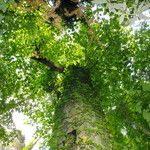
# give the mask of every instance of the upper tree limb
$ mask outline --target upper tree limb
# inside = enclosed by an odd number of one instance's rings
[[[64,68],[60,66],[49,60],[48,60],[45,58],[41,56],[36,52],[35,51],[32,55],[31,59],[33,59],[39,62],[44,64],[52,69],[61,73],[63,73],[64,69]]]

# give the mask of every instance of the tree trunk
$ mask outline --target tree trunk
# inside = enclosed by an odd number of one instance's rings
[[[94,102],[96,98],[89,79],[88,74],[87,72],[80,68],[81,69],[74,69],[74,70],[70,76],[65,80],[64,89],[65,89],[62,97],[56,108],[55,115],[55,124],[53,130],[53,135],[51,141],[51,149],[58,150],[96,150],[107,149],[107,150],[111,149],[111,146],[110,137],[106,128],[106,124],[103,113],[100,109],[100,105],[99,107],[94,106]]]

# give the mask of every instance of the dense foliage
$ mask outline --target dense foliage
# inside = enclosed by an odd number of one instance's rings
[[[54,120],[53,115],[56,106],[60,103],[61,94],[65,89],[63,82],[66,76],[71,79],[70,71],[73,66],[78,66],[88,71],[91,84],[95,90],[94,91],[98,97],[94,100],[89,102],[97,109],[102,109],[107,121],[107,125],[113,140],[113,148],[119,150],[119,149],[148,150],[150,146],[150,74],[150,31],[147,25],[143,25],[140,31],[133,32],[130,28],[121,26],[119,23],[117,14],[111,14],[109,19],[104,19],[91,23],[89,27],[85,22],[80,21],[70,28],[62,23],[61,27],[50,22],[47,23],[47,4],[43,4],[38,10],[35,6],[27,6],[27,3],[17,4],[12,1],[0,2],[0,90],[0,140],[5,142],[14,136],[15,127],[12,120],[12,115],[14,111],[22,112],[30,117],[32,123],[37,125],[37,134],[44,138],[44,145],[48,145],[47,141],[49,141],[50,135]],[[37,55],[38,52],[41,56],[64,68],[63,73],[55,71],[47,66],[32,59],[33,55]],[[97,14],[89,10],[86,12],[90,16]]]

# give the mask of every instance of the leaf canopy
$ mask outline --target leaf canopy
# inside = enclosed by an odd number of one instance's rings
[[[0,78],[0,140],[6,141],[11,133],[6,130],[13,131],[15,128],[12,119],[12,115],[14,111],[18,111],[28,115],[31,119],[31,123],[37,124],[37,134],[42,135],[45,140],[45,146],[49,136],[49,131],[53,124],[53,114],[56,104],[63,89],[63,79],[67,76],[71,66],[80,66],[89,70],[92,83],[96,93],[99,95],[99,99],[94,100],[90,103],[96,104],[98,110],[101,105],[108,122],[108,127],[113,137],[114,141],[113,145],[114,149],[149,149],[150,145],[150,78],[149,74],[150,70],[150,29],[144,24],[140,31],[134,32],[119,24],[118,15],[113,15],[109,20],[103,19],[99,22],[94,22],[89,26],[81,21],[76,23],[72,28],[62,25],[61,29],[56,25],[52,24],[51,22],[47,23],[46,17],[47,5],[43,4],[38,10],[35,6],[28,7],[26,2],[17,4],[12,1],[0,2]],[[42,64],[37,62],[31,58],[34,51],[40,51],[41,56],[63,67],[65,72],[60,73]],[[93,11],[91,15],[95,15]]]

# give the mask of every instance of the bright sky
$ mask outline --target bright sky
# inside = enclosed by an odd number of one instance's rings
[[[33,135],[35,131],[35,127],[32,126],[28,124],[25,124],[25,122],[28,117],[22,114],[23,113],[14,112],[13,115],[13,119],[17,129],[19,129],[25,137],[25,144],[28,144],[32,139],[33,141]],[[39,143],[37,143],[32,150],[39,150]]]

